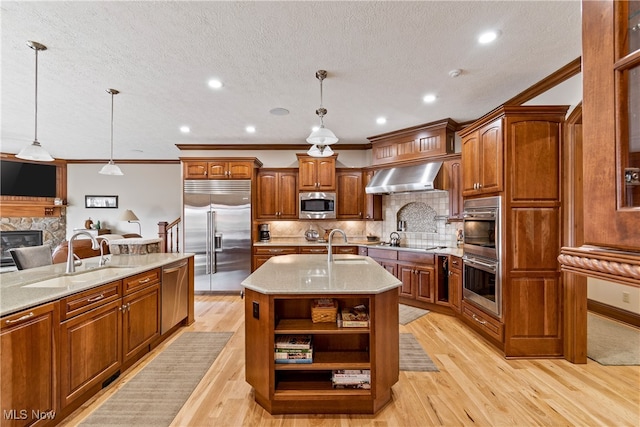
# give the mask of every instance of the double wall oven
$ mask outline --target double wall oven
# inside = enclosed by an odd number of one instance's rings
[[[491,313],[498,317],[502,317],[502,299],[500,257],[501,249],[500,245],[501,197],[482,198],[465,200],[463,218],[464,253],[463,260],[463,298]]]

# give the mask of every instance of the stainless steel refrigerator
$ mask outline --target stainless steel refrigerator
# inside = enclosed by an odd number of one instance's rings
[[[185,252],[195,253],[195,292],[239,292],[242,288],[241,283],[251,272],[251,180],[184,180],[184,244]]]

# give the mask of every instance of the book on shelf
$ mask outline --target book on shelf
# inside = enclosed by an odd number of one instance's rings
[[[348,308],[343,308],[340,313],[341,317],[341,327],[369,327],[369,316],[366,305],[359,305],[354,307]]]
[[[363,389],[370,390],[372,385],[368,382],[363,382],[361,383],[343,384],[339,384],[333,383],[332,386],[335,389]]]
[[[276,335],[275,342],[275,349],[311,349],[311,335]]]
[[[310,364],[314,361],[310,358],[305,358],[303,359],[275,359],[275,363],[280,364],[280,363],[287,364]]]
[[[370,370],[334,370],[332,373],[332,380],[333,384],[352,384],[369,383],[371,378]]]
[[[275,351],[274,356],[276,363],[296,363],[293,361],[299,360],[299,363],[311,363],[313,358],[313,354],[312,350],[304,350],[300,351],[291,349],[293,350],[281,351]]]

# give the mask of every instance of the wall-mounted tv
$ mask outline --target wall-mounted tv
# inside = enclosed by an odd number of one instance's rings
[[[0,195],[7,196],[48,197],[56,197],[56,175],[57,169],[57,165],[20,162],[4,160],[0,160],[0,167],[1,176],[0,187]]]

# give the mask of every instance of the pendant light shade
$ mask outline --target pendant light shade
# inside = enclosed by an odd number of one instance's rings
[[[323,80],[327,77],[327,72],[324,70],[318,70],[316,73],[316,77],[320,82],[320,107],[316,110],[316,114],[321,118],[321,125],[318,129],[313,131],[306,140],[309,143],[314,145],[307,153],[311,156],[316,157],[327,157],[332,155],[333,151],[328,146],[339,141],[333,132],[324,126],[323,117],[327,114],[327,110],[323,106]]]
[[[38,52],[46,50],[46,46],[34,41],[28,41],[27,45],[35,51],[35,132],[34,141],[29,145],[23,148],[16,156],[17,158],[35,161],[53,161],[54,159],[40,144],[37,139],[37,129],[38,95]]]
[[[105,91],[111,95],[111,141],[110,145],[111,149],[110,156],[110,161],[105,165],[102,168],[99,172],[99,174],[107,175],[118,176],[124,175],[120,168],[114,163],[113,158],[113,103],[113,97],[120,92],[115,89],[108,89]]]

